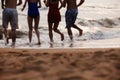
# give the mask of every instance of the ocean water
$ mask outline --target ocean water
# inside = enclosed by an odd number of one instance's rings
[[[46,8],[42,1],[42,8],[39,9],[40,13],[40,20],[39,27],[41,43],[42,43],[41,46],[33,45],[38,42],[35,34],[33,31],[32,45],[31,47],[27,44],[29,43],[28,36],[26,35],[23,36],[23,38],[17,38],[16,47],[17,48],[56,48],[70,48],[68,47],[77,48],[101,48],[116,47],[120,47],[120,42],[119,44],[120,38],[120,0],[85,0],[84,4],[78,8],[79,12],[76,22],[77,25],[82,29],[83,29],[83,35],[80,37],[78,37],[78,31],[77,31],[74,29],[72,29],[74,37],[74,40],[72,41],[71,42],[68,36],[67,31],[65,27],[65,14],[66,8],[63,8],[60,10],[62,19],[59,25],[59,27],[60,31],[64,33],[65,39],[62,43],[62,41],[60,41],[60,35],[57,34],[53,32],[54,40],[55,41],[54,44],[50,44],[48,33],[48,29],[47,18],[48,8]],[[27,6],[23,12],[21,12],[22,5],[17,8],[18,9],[19,19],[19,30],[27,33],[28,32],[27,17]],[[0,40],[0,47],[5,47],[4,44],[4,40]],[[0,14],[0,26],[2,23],[2,14]],[[2,13],[2,9],[0,9],[0,13]],[[10,45],[6,46],[9,47],[10,47]]]

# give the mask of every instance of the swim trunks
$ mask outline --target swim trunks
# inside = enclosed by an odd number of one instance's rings
[[[57,23],[61,21],[61,16],[58,8],[58,4],[49,4],[49,8],[48,17],[48,22],[53,23]]]
[[[39,2],[35,2],[33,3],[28,1],[28,16],[32,18],[37,18],[35,17],[39,16],[39,12],[37,4]]]
[[[18,14],[16,9],[10,8],[5,8],[3,11],[2,23],[3,27],[4,28],[8,28],[8,24],[10,21],[11,28],[13,29],[17,29],[18,27]]]
[[[67,10],[65,14],[66,26],[66,28],[69,28],[73,26],[75,22],[77,17],[78,11],[77,9],[69,9],[71,10]]]

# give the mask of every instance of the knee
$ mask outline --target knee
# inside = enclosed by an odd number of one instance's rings
[[[5,29],[2,31],[6,32],[7,30],[7,28],[3,28]]]
[[[11,28],[11,31],[15,31],[17,30],[13,28],[12,30]]]
[[[54,30],[53,28],[54,32],[58,32],[58,29],[54,28]]]

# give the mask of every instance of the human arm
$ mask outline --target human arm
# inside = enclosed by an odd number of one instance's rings
[[[22,0],[19,0],[19,3],[17,3],[17,7],[18,6],[22,4]]]
[[[49,0],[45,1],[47,0],[45,0],[43,1],[46,7],[50,6],[49,5]]]
[[[1,8],[4,9],[5,8],[4,1],[5,0],[1,0]]]
[[[39,5],[38,8],[41,8],[41,0],[38,0]]]
[[[66,7],[67,0],[64,0],[62,4],[62,7]]]
[[[25,8],[28,0],[25,0],[25,2],[22,9],[21,10],[22,12]]]
[[[61,5],[60,4],[59,10],[63,7],[63,3],[62,0],[59,0]]]
[[[86,0],[81,0],[77,6],[77,7],[81,6],[84,2]]]

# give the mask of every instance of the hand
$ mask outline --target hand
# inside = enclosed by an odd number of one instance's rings
[[[45,3],[46,3],[46,0],[42,1]]]
[[[37,7],[39,8],[43,7],[41,6],[41,5]]]
[[[5,7],[6,6],[2,5],[1,8],[4,9]]]
[[[3,5],[2,8],[3,9],[4,9]]]

